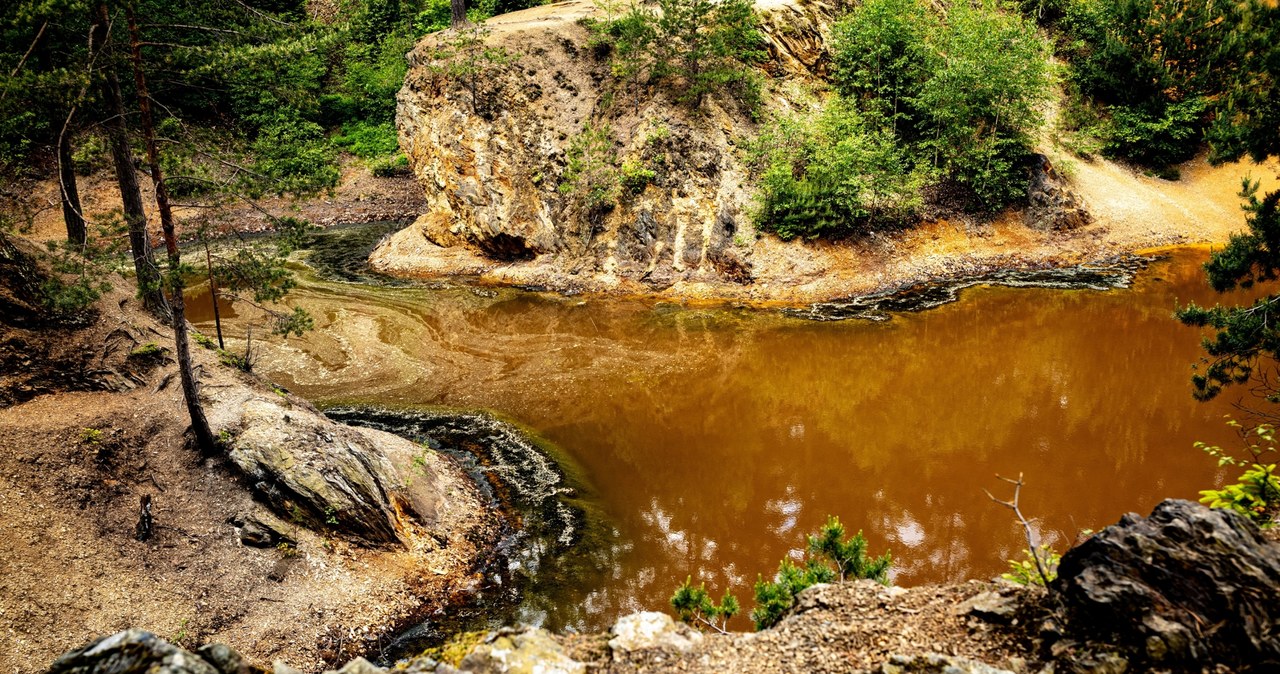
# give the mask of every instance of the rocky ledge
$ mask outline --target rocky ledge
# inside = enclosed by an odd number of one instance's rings
[[[1280,668],[1280,636],[1274,620],[1280,594],[1280,546],[1263,538],[1253,524],[1237,514],[1182,501],[1165,501],[1147,518],[1129,515],[1064,556],[1059,579],[1048,590],[999,582],[913,588],[886,587],[867,581],[815,586],[803,592],[789,616],[773,629],[751,634],[703,634],[660,613],[640,613],[620,618],[607,635],[555,636],[537,628],[507,628],[462,640],[442,651],[447,663],[423,655],[384,669],[357,658],[336,674],[387,674],[391,672],[584,674],[588,672],[833,672],[1019,674],[1033,672],[1227,671],[1262,672]],[[199,674],[246,674],[257,670],[224,646],[206,646],[189,652],[138,630],[128,630],[63,655],[50,669],[50,674],[124,673],[148,671]],[[278,661],[274,674],[294,674]]]

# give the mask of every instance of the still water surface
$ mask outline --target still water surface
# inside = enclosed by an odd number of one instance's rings
[[[994,476],[1026,474],[1022,508],[1060,548],[1084,528],[1101,528],[1129,510],[1145,513],[1164,497],[1192,498],[1225,476],[1192,442],[1230,443],[1234,437],[1221,421],[1243,393],[1230,390],[1213,403],[1198,403],[1189,395],[1189,367],[1199,356],[1199,333],[1170,319],[1177,302],[1217,300],[1202,279],[1203,251],[1180,250],[1139,274],[1131,290],[1081,291],[979,287],[965,290],[960,302],[882,322],[818,323],[747,309],[693,309],[638,301],[565,298],[518,291],[447,287],[391,287],[320,280],[307,273],[290,300],[315,315],[317,329],[303,338],[259,346],[258,371],[317,403],[495,409],[561,447],[591,484],[611,528],[604,564],[560,586],[534,617],[554,627],[602,629],[625,611],[664,608],[674,587],[689,574],[717,593],[728,587],[746,599],[758,574],[768,575],[831,513],[867,535],[873,552],[892,550],[896,583],[907,585],[995,576],[1025,545],[1009,513],[988,501],[983,488],[1008,496]],[[199,329],[213,331],[207,298],[192,309]],[[229,334],[241,334],[252,317],[229,308]]]

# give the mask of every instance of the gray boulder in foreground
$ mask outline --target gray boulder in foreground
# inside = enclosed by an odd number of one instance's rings
[[[1233,511],[1209,508],[1184,500],[1165,500],[1146,519],[1131,513],[1063,556],[1055,586],[1063,598],[1070,630],[1129,649],[1136,660],[1176,667],[1210,662],[1253,671],[1274,671],[1280,667],[1280,546],[1266,541],[1253,523]]]
[[[203,658],[163,640],[148,632],[137,629],[130,629],[97,640],[82,648],[70,651],[58,658],[48,670],[48,674],[237,674],[234,672],[221,672]]]

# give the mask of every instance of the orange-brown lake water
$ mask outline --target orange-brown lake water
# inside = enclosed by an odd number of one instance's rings
[[[543,618],[551,626],[598,630],[632,609],[664,610],[673,590],[687,575],[748,600],[757,574],[770,575],[830,513],[867,534],[872,552],[892,551],[895,583],[905,585],[993,577],[1026,545],[1009,512],[991,503],[983,488],[1007,498],[1009,490],[994,475],[1026,475],[1021,507],[1060,550],[1082,529],[1104,527],[1129,510],[1144,513],[1165,497],[1191,498],[1228,476],[1192,442],[1232,443],[1234,436],[1222,421],[1246,391],[1229,390],[1210,404],[1190,396],[1190,366],[1200,355],[1199,332],[1170,318],[1177,302],[1218,300],[1202,280],[1203,250],[1178,250],[1138,274],[1131,289],[1105,291],[970,287],[956,303],[883,321],[810,322],[763,310],[686,308],[640,301],[554,297],[507,289],[387,287],[306,279],[289,299],[316,316],[316,330],[302,338],[258,340],[258,371],[316,403],[495,409],[559,446],[592,486],[610,530],[605,567],[563,585]],[[207,297],[191,308],[199,329],[212,333]],[[227,333],[243,336],[249,310],[233,315]]]

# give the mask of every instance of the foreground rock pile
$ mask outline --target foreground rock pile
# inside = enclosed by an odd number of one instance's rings
[[[833,672],[1018,674],[1031,672],[1222,671],[1259,672],[1280,668],[1280,635],[1275,620],[1280,592],[1280,546],[1264,539],[1253,524],[1237,514],[1182,501],[1165,501],[1147,519],[1131,514],[1066,555],[1052,592],[1000,582],[914,588],[884,587],[869,581],[814,586],[801,594],[791,614],[774,629],[750,634],[703,634],[660,613],[639,613],[621,618],[607,635],[560,637],[538,628],[505,628],[485,635],[458,660],[444,663],[422,655],[385,670],[357,658],[337,674],[386,674],[390,672],[584,674],[588,672]],[[160,672],[168,674],[247,674],[254,670],[225,646],[207,646],[190,653],[139,630],[128,630],[62,656],[49,674]],[[282,663],[275,663],[275,674],[297,674]]]

